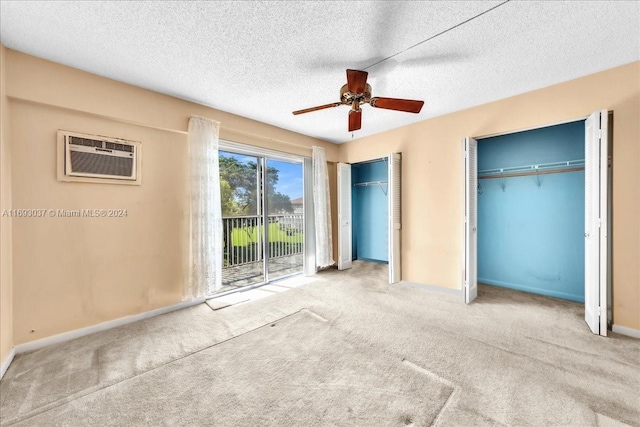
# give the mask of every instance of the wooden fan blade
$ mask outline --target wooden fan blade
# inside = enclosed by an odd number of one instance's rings
[[[425,101],[416,100],[400,99],[391,98],[375,97],[370,99],[370,105],[373,107],[413,113],[419,113]]]
[[[350,109],[349,114],[349,120],[348,118],[349,126],[349,132],[350,132],[361,129],[361,124],[362,110],[355,111]]]
[[[297,115],[306,113],[320,110],[339,106],[344,104],[337,102],[335,103],[334,103],[318,106],[305,109],[299,110],[293,112],[293,115]]]
[[[368,73],[364,71],[354,70],[347,69],[347,86],[349,91],[355,94],[359,94],[363,93],[366,87],[366,84]]]

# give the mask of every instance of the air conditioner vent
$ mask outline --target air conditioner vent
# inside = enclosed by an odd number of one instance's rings
[[[132,175],[134,160],[132,157],[128,158],[124,157],[111,157],[98,154],[75,151],[70,151],[70,158],[73,169],[74,173],[83,173],[97,175],[103,175],[125,177],[130,178]]]
[[[116,150],[120,151],[133,153],[134,149],[134,147],[130,145],[116,143],[106,142],[105,144],[107,149]]]
[[[85,138],[76,137],[70,136],[69,139],[69,143],[71,144],[84,146],[93,147],[103,148],[103,141]]]
[[[141,143],[122,139],[88,135],[65,131],[58,131],[59,154],[58,179],[66,181],[100,182],[107,183],[140,184],[140,167]]]

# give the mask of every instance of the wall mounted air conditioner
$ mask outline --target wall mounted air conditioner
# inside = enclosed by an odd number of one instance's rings
[[[140,142],[108,137],[90,135],[60,130],[58,134],[58,180],[66,181],[141,185],[140,172],[142,146]]]

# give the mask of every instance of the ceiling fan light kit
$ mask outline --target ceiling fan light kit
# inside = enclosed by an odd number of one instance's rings
[[[292,114],[297,115],[343,105],[351,105],[348,118],[348,129],[350,133],[361,128],[362,111],[360,107],[361,104],[369,104],[371,107],[413,113],[419,113],[425,101],[404,99],[377,97],[372,97],[372,88],[367,82],[368,73],[364,71],[347,69],[347,84],[343,85],[340,91],[340,102],[332,103],[295,111]]]

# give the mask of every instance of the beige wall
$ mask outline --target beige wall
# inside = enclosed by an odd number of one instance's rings
[[[15,208],[127,208],[129,216],[117,219],[57,218],[1,220],[1,361],[7,356],[11,346],[180,302],[183,273],[186,214],[186,128],[191,114],[221,121],[221,138],[307,156],[313,144],[326,147],[329,166],[335,254],[336,240],[336,161],[354,162],[383,156],[393,151],[403,152],[403,279],[452,288],[460,287],[462,191],[460,140],[465,136],[483,136],[576,119],[602,107],[614,111],[614,323],[640,330],[640,181],[640,129],[640,65],[636,63],[530,93],[429,120],[338,146],[206,107],[114,81],[2,48],[2,209],[11,204]],[[55,135],[58,128],[143,141],[143,186],[124,186],[63,183],[56,180]]]
[[[608,109],[614,112],[613,141],[613,314],[616,325],[640,329],[640,182],[640,62],[631,64],[496,102],[457,112],[340,145],[340,159],[350,163],[380,157],[392,152],[403,152],[402,175],[403,183],[402,220],[402,268],[404,280],[450,288],[460,288],[462,271],[462,243],[463,191],[461,141],[464,136],[479,137],[542,126],[584,117],[599,109]]]
[[[12,231],[11,227],[12,223],[11,217],[5,216],[0,216],[0,364],[5,361],[13,346],[13,317],[12,276]],[[6,48],[0,44],[0,212],[11,208],[11,153],[9,141],[9,110],[6,95],[6,74],[5,70],[6,60]]]
[[[182,288],[187,210],[186,193],[187,126],[190,115],[209,117],[221,122],[221,138],[310,157],[312,144],[325,147],[330,166],[337,160],[338,146],[251,120],[93,75],[7,49],[7,91],[11,113],[11,130],[13,206],[22,208],[83,209],[115,208],[128,210],[127,218],[22,218],[13,220],[13,340],[15,345],[180,302],[182,298]],[[56,133],[58,129],[137,140],[143,143],[142,186],[127,186],[57,182],[56,177]]]

